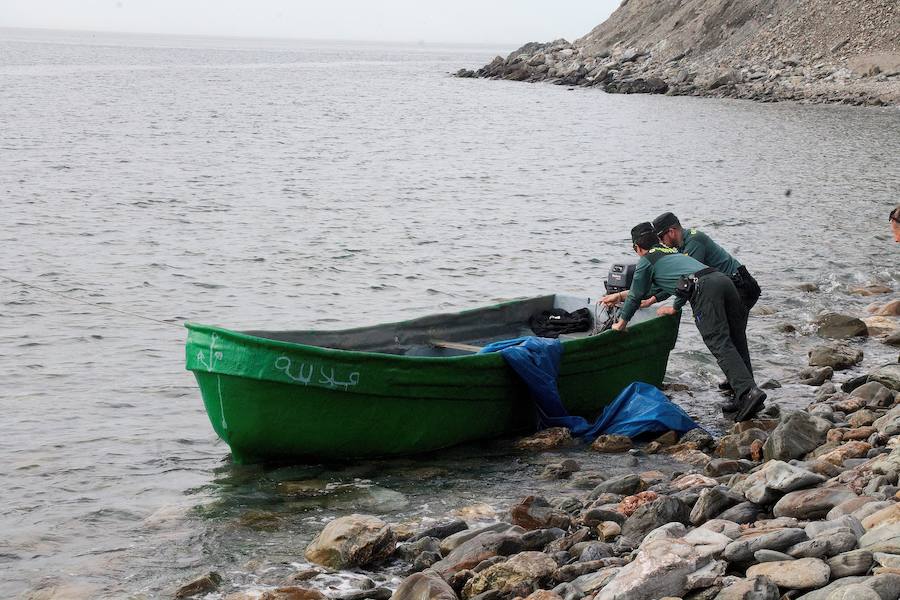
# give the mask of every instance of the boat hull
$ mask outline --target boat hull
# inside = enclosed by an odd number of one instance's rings
[[[188,324],[187,367],[195,374],[213,429],[230,446],[235,463],[293,460],[336,460],[416,454],[527,430],[536,426],[535,410],[526,388],[498,354],[429,357],[337,350],[274,340],[207,326]],[[678,318],[664,317],[638,323],[623,334],[615,332],[565,341],[558,383],[562,400],[570,413],[593,419],[627,385],[637,380],[660,386],[665,374],[668,357],[677,337]]]

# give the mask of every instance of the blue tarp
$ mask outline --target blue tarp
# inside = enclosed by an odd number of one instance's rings
[[[536,337],[525,337],[493,343],[483,348],[482,353],[499,351],[505,360],[528,386],[537,407],[541,428],[567,426],[575,437],[581,437],[590,441],[602,434],[616,434],[634,437],[644,433],[661,432],[672,430],[682,433],[700,427],[682,409],[673,403],[658,388],[646,383],[636,381],[625,388],[592,425],[582,417],[568,415],[558,393],[557,380],[562,350],[560,340]]]

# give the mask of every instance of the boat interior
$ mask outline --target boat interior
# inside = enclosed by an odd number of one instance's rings
[[[592,335],[600,324],[607,319],[606,309],[597,306],[592,298],[558,294],[517,300],[497,305],[454,313],[431,315],[407,321],[344,330],[326,331],[243,331],[257,337],[326,348],[412,356],[445,357],[473,354],[490,343],[519,337],[536,335],[529,325],[530,318],[552,309],[562,309],[569,312],[587,308],[591,315],[591,328],[582,332],[561,334],[558,339],[565,340]],[[648,311],[639,311],[636,320],[649,319]]]

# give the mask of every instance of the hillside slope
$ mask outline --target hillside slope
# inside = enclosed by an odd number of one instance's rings
[[[572,44],[563,39],[547,43],[529,43],[505,58],[499,57],[478,71],[461,70],[457,75],[510,79],[521,81],[550,81],[565,85],[598,86],[610,92],[726,96],[767,101],[790,100],[900,106],[900,1],[888,0],[625,0],[609,19]]]

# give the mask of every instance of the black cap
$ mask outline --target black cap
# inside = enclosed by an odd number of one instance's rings
[[[672,227],[681,225],[679,219],[671,212],[666,212],[655,218],[652,223],[654,231],[658,236],[663,232]]]
[[[660,242],[659,241],[658,237],[654,231],[652,222],[643,222],[632,228],[631,232],[631,236],[633,244],[637,245],[644,249],[648,250]]]

